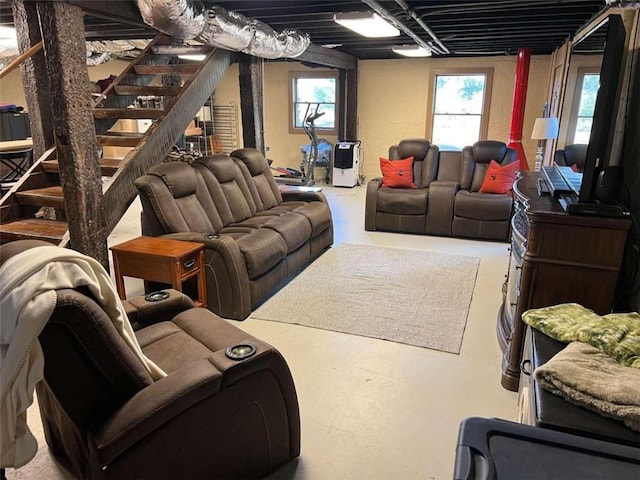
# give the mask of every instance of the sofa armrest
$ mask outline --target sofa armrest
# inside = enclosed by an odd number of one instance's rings
[[[300,201],[309,202],[318,201],[328,203],[328,202],[324,194],[319,189],[315,190],[304,190],[301,188],[310,188],[308,187],[298,187],[301,189],[283,190],[280,191],[284,202],[295,201]]]
[[[225,318],[244,319],[251,313],[251,302],[249,277],[244,256],[241,252],[234,238],[227,234],[188,232],[165,234],[161,237],[203,243],[205,247],[205,263],[208,309]]]
[[[188,367],[161,379],[137,393],[118,410],[114,414],[93,437],[94,446],[98,460],[102,466],[106,466],[122,453],[167,422],[189,408],[218,392],[221,388],[223,375],[209,360],[203,359],[188,365]]]
[[[122,302],[127,313],[130,322],[135,330],[154,323],[165,321],[169,321],[179,313],[183,311],[194,307],[193,301],[186,295],[173,289],[166,289],[159,292],[152,293],[166,293],[168,297],[155,300],[146,295],[137,296]]]
[[[286,379],[291,378],[288,369],[284,374],[281,369],[286,363],[279,353],[271,346],[249,335],[247,343],[252,344],[256,349],[256,354],[244,360],[232,360],[227,357],[224,349],[216,350],[208,359],[202,359],[186,365],[183,369],[173,372],[140,391],[116,411],[113,415],[93,437],[100,464],[107,465],[119,455],[188,409],[212,397],[225,394],[225,389],[260,371],[270,371],[284,382],[282,389],[295,397],[295,389],[292,394],[287,388]],[[197,430],[201,426],[193,425]]]
[[[426,223],[426,233],[430,234],[447,235],[451,235],[454,207],[455,194],[460,189],[460,185],[456,182],[452,181],[435,181],[430,184],[429,188],[428,205]]]
[[[382,185],[382,177],[371,179],[367,184],[367,188],[365,202],[365,230],[370,231],[375,231],[376,229],[377,194]]]

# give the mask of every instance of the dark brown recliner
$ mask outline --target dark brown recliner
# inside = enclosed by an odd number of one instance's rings
[[[562,149],[555,150],[554,161],[559,166],[571,166],[575,165],[575,169],[579,172],[583,171],[586,159],[588,144],[573,144],[571,145],[567,145]]]
[[[68,457],[77,478],[261,478],[300,454],[299,411],[294,383],[285,360],[276,349],[239,329],[205,309],[194,308],[190,299],[172,290],[166,309],[137,298],[124,306],[129,313],[137,313],[135,323],[139,328],[135,334],[144,354],[166,372],[168,376],[155,381],[119,334],[105,312],[84,288],[58,290],[56,306],[39,338],[44,354],[44,378],[36,387],[47,443],[55,455]],[[0,258],[3,263],[10,257],[44,242],[10,242],[0,247]],[[237,344],[250,344],[256,347],[256,354],[243,360],[231,360],[224,350]],[[155,321],[164,316],[170,320]]]
[[[507,241],[509,233],[512,214],[513,199],[511,194],[479,193],[490,161],[494,160],[503,166],[517,161],[517,152],[501,141],[483,140],[466,147],[462,150],[459,183],[461,188],[455,195],[453,218],[451,229],[451,233],[455,236]]]
[[[365,212],[365,230],[370,231],[381,230],[414,233],[425,233],[429,186],[437,176],[439,148],[426,139],[415,138],[401,140],[398,144],[390,146],[388,154],[390,160],[397,160],[413,156],[413,176],[414,184],[419,188],[382,188],[382,177],[372,179],[367,185]]]

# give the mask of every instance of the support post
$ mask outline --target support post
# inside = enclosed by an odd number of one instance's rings
[[[263,107],[264,60],[261,58],[240,53],[239,60],[239,78],[244,147],[250,147],[255,148],[265,154]]]
[[[358,101],[358,70],[346,70],[346,113],[345,118],[346,122],[345,129],[345,140],[352,140],[354,141],[358,139],[358,125],[357,121]]]
[[[104,267],[108,268],[107,236],[104,225],[102,185],[97,153],[96,137],[89,86],[89,78],[86,63],[86,53],[82,8],[62,2],[37,2],[43,41],[44,57],[51,95],[49,101],[51,106],[55,140],[65,203],[65,209],[68,222],[71,248],[98,260]],[[45,81],[39,77],[39,82]]]
[[[42,49],[21,64],[21,71],[27,109],[31,126],[34,158],[38,158],[50,147],[54,144],[53,131],[53,118],[50,100],[51,96],[44,58],[44,53]],[[36,3],[22,0],[13,0],[12,5],[14,24],[16,29],[19,51],[23,53],[42,40],[37,10]]]
[[[526,48],[520,48],[518,50],[514,88],[511,124],[508,146],[516,150],[521,172],[529,170],[528,162],[522,144],[523,127],[528,81],[531,50]]]

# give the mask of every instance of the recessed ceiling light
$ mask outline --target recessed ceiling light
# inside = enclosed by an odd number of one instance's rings
[[[187,60],[200,61],[204,60],[206,56],[207,55],[201,54],[186,54],[184,55],[178,55],[179,58]]]
[[[400,32],[398,29],[374,12],[356,12],[352,13],[342,13],[334,14],[334,21],[339,24],[363,36],[371,38],[379,38],[399,36]]]
[[[392,47],[392,51],[397,54],[409,57],[428,57],[432,55],[431,49],[425,48],[418,46],[395,46],[397,47]]]

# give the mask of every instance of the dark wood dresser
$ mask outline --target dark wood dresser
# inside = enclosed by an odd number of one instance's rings
[[[501,385],[514,392],[518,389],[526,326],[521,319],[522,313],[529,309],[564,303],[575,302],[593,310],[600,315],[610,313],[630,222],[627,218],[613,218],[566,214],[556,199],[547,195],[539,196],[536,188],[539,172],[524,172],[514,185],[514,204],[509,265],[503,288],[503,301],[498,314],[497,335],[503,354]]]

